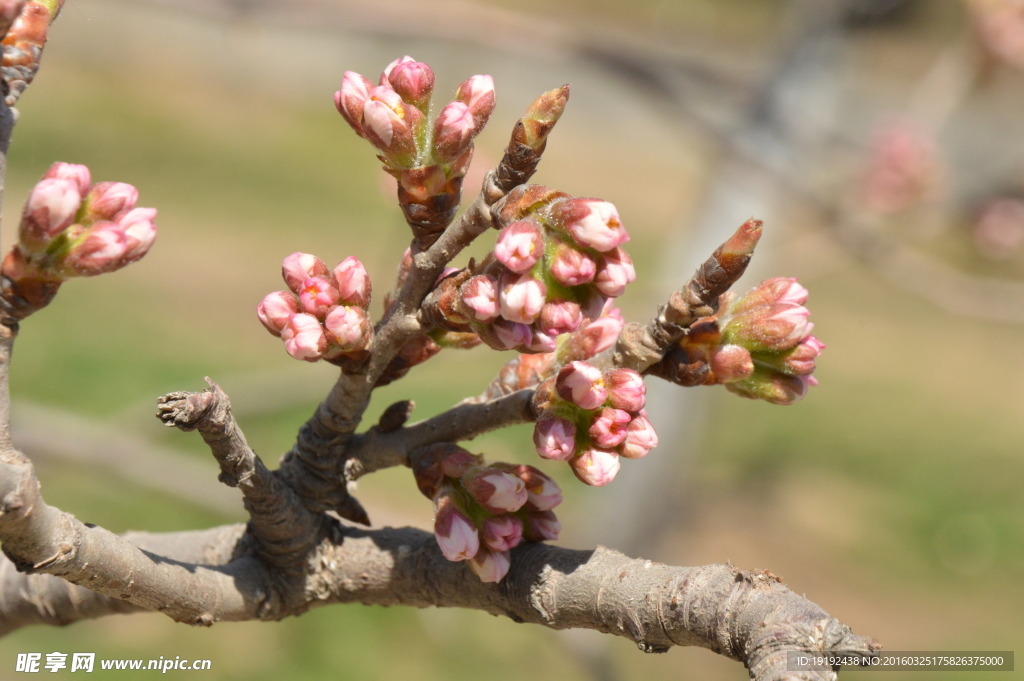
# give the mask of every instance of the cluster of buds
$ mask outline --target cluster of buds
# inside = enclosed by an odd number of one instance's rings
[[[499,463],[486,464],[481,456],[472,454],[454,444],[442,443],[422,450],[414,457],[413,468],[418,487],[424,495],[433,500],[435,508],[435,536],[442,553],[451,561],[466,561],[483,582],[499,582],[508,572],[511,562],[510,550],[524,540],[537,542],[557,539],[561,526],[552,510],[563,500],[561,490],[552,479],[531,466]]]
[[[347,258],[330,271],[322,260],[312,255],[296,252],[285,258],[282,265],[282,275],[289,290],[269,293],[258,306],[257,315],[267,330],[284,341],[286,350],[293,358],[313,362],[323,359],[335,362],[348,358],[364,356],[371,342],[373,329],[367,311],[371,295],[371,283],[365,267],[354,257]]]
[[[474,138],[482,130],[495,106],[494,82],[489,75],[476,75],[463,82],[456,91],[455,100],[446,105],[431,124],[428,117],[435,77],[429,66],[406,56],[392,62],[383,72],[377,85],[358,73],[347,71],[334,98],[337,109],[358,135],[368,140],[377,150],[387,172],[397,179],[399,187],[399,200],[406,218],[420,239],[429,244],[454,217],[461,195],[461,184],[472,160]]]
[[[155,208],[136,208],[138,193],[134,186],[118,182],[103,182],[92,184],[90,172],[86,166],[59,162],[52,165],[30,193],[21,218],[17,244],[4,258],[1,274],[16,288],[27,291],[40,282],[58,283],[72,277],[91,276],[114,271],[140,259],[147,253],[156,238]]]
[[[645,388],[642,377],[632,369],[616,368],[605,372],[583,361],[573,361],[563,367],[549,385],[547,400],[535,425],[534,443],[539,456],[548,459],[568,461],[576,477],[588,485],[601,486],[612,481],[620,469],[620,457],[635,459],[643,457],[658,444],[657,436],[643,408],[645,404]]]
[[[811,333],[814,325],[808,321],[809,311],[804,305],[808,296],[807,290],[790,277],[768,279],[738,299],[730,292],[721,297],[719,314],[698,320],[676,347],[671,350],[655,372],[683,385],[705,385],[724,384],[727,389],[742,396],[787,406],[801,398],[818,382],[812,375],[817,357],[826,346]]]
[[[451,321],[466,323],[492,348],[544,353],[555,351],[557,336],[577,332],[583,323],[600,317],[609,299],[621,295],[636,276],[631,259],[621,245],[630,239],[613,204],[601,200],[574,198],[538,185],[526,185],[515,189],[506,198],[496,217],[501,228],[493,254],[479,273],[465,281],[460,288],[458,300],[449,316]]]

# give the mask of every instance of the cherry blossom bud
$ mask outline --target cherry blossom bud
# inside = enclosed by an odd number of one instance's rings
[[[527,275],[517,275],[507,272],[501,279],[501,290],[499,299],[501,316],[507,320],[525,324],[530,324],[537,319],[545,303],[546,297],[546,287],[542,282]]]
[[[530,351],[536,353],[550,353],[555,351],[557,347],[557,341],[556,336],[545,333],[541,330],[531,327],[531,336],[529,341],[525,344],[525,348]]]
[[[826,346],[816,336],[808,336],[800,341],[794,348],[781,354],[773,353],[758,353],[757,359],[761,364],[769,366],[787,374],[801,376],[809,376],[815,369],[815,360]]]
[[[527,501],[522,510],[533,512],[540,511],[548,511],[556,507],[562,502],[563,498],[561,489],[553,479],[533,466],[519,465],[514,467],[518,476],[524,481],[527,489]]]
[[[327,279],[320,277],[313,277],[305,280],[299,292],[299,301],[302,311],[323,319],[329,309],[337,304],[339,296],[337,289],[330,285]]]
[[[607,393],[601,371],[588,363],[580,361],[573,361],[563,367],[559,372],[556,379],[555,388],[557,392],[563,399],[571,402],[586,410],[593,410],[603,405],[607,397]]]
[[[536,422],[534,430],[533,439],[537,453],[543,458],[557,460],[569,460],[575,453],[575,446],[576,426],[572,422],[562,418],[548,414],[543,414]]]
[[[795,278],[775,277],[764,281],[744,295],[731,306],[730,311],[734,316],[760,306],[778,304],[804,305],[807,301],[809,295],[807,289],[798,283]]]
[[[583,321],[582,313],[578,304],[571,301],[556,301],[545,304],[540,312],[539,323],[542,330],[548,335],[555,336],[565,333],[571,333],[578,330]]]
[[[331,342],[341,348],[343,352],[350,352],[365,349],[369,344],[372,334],[372,327],[368,316],[363,308],[357,307],[337,306],[326,315],[324,325],[329,333]]]
[[[433,154],[435,159],[441,162],[449,163],[457,159],[470,144],[476,131],[476,123],[472,114],[466,104],[457,101],[447,104],[435,120],[433,142]]]
[[[404,166],[409,164],[415,157],[416,149],[413,128],[423,115],[415,107],[409,108],[395,91],[388,86],[374,88],[364,106],[363,113],[363,128],[368,140],[392,159]]]
[[[520,478],[490,467],[484,467],[471,470],[463,476],[462,483],[467,492],[482,506],[487,510],[495,514],[518,511],[526,501],[527,494],[524,482]]]
[[[557,281],[566,286],[577,286],[593,281],[596,273],[596,264],[593,258],[570,245],[562,243],[557,246],[554,257],[550,263],[550,270],[552,275]]]
[[[735,345],[723,345],[715,348],[711,354],[711,368],[718,382],[725,383],[745,379],[753,373],[754,365],[749,351],[742,347]]]
[[[809,310],[801,305],[787,304],[774,304],[776,305],[758,307],[738,315],[728,322],[723,330],[724,337],[731,343],[741,345],[752,351],[777,351],[790,349],[809,335],[814,325],[808,321]]]
[[[467,316],[476,321],[485,323],[493,321],[499,316],[500,312],[498,297],[498,284],[494,278],[484,275],[478,275],[467,280],[460,289],[461,304]]]
[[[100,182],[93,186],[84,199],[84,219],[89,221],[104,220],[116,220],[134,208],[138,198],[138,192],[136,188],[129,184],[118,182]]]
[[[570,466],[578,479],[588,485],[595,486],[602,486],[611,482],[619,471],[621,464],[617,453],[600,449],[589,449],[584,451],[578,456],[570,461]]]
[[[646,390],[642,376],[632,369],[618,368],[609,371],[604,375],[610,403],[614,408],[636,413],[644,407]]]
[[[753,399],[762,399],[771,403],[781,405],[789,405],[801,399],[806,393],[809,387],[817,385],[817,380],[812,376],[791,376],[774,370],[757,367],[750,378],[736,382],[726,383],[725,387],[732,392]]]
[[[124,232],[128,247],[123,260],[123,264],[134,262],[142,258],[148,251],[156,240],[157,231],[153,222],[157,213],[156,209],[150,208],[134,208],[122,216],[119,220],[119,224]]]
[[[580,356],[586,358],[591,357],[614,345],[624,325],[621,316],[610,316],[606,315],[582,325],[579,331],[573,335],[572,342],[578,349]]]
[[[277,291],[267,295],[258,306],[257,313],[259,319],[269,332],[276,336],[280,336],[282,330],[287,324],[290,317],[298,311],[297,303],[293,294],[285,291]]]
[[[627,434],[625,439],[618,449],[619,454],[625,458],[636,459],[646,456],[649,451],[658,445],[658,439],[656,433],[645,412],[641,413],[631,420],[627,427]]]
[[[520,220],[509,225],[500,232],[494,250],[495,257],[510,270],[516,273],[524,273],[531,269],[543,253],[544,245],[543,236],[538,225],[531,220]]]
[[[355,256],[350,256],[337,265],[333,271],[333,279],[339,293],[340,301],[346,305],[354,305],[365,308],[369,305],[372,289],[369,276],[363,264]]]
[[[629,240],[628,233],[622,225],[617,210],[612,203],[596,199],[571,199],[558,202],[552,206],[552,218],[562,224],[578,244],[603,252],[607,252]]]
[[[370,92],[374,89],[374,84],[368,79],[357,73],[350,71],[346,71],[342,81],[341,89],[333,95],[337,109],[359,136],[366,137],[362,123],[364,107],[370,96]]]
[[[112,222],[102,221],[94,224],[84,232],[63,260],[62,267],[64,276],[92,276],[116,270],[124,264],[123,259],[129,248],[124,232],[120,225]]]
[[[91,185],[91,175],[89,169],[84,165],[56,162],[49,168],[43,176],[43,179],[59,179],[70,180],[74,182],[79,192],[79,194],[83,196],[87,194]]]
[[[441,470],[444,476],[455,478],[461,478],[470,468],[480,465],[481,457],[473,455],[459,447],[456,451],[446,454],[439,462]]]
[[[330,273],[326,265],[318,258],[310,254],[296,252],[286,257],[282,264],[282,275],[287,286],[298,295],[305,281],[310,278],[317,277],[328,278]]]
[[[470,559],[477,554],[480,548],[479,536],[476,527],[469,518],[458,509],[450,496],[442,493],[435,502],[434,534],[438,544],[444,556],[451,561],[458,561]]]
[[[509,571],[511,558],[508,551],[492,551],[486,548],[480,548],[477,554],[467,561],[469,566],[481,581],[488,583],[499,583]]]
[[[31,253],[44,250],[49,242],[73,222],[81,204],[81,196],[76,182],[72,179],[46,178],[37,183],[30,193],[23,212],[19,233],[19,240],[23,247]]]
[[[423,63],[410,60],[397,63],[387,74],[388,80],[392,88],[401,96],[403,100],[412,104],[425,113],[429,107],[435,77],[433,72],[429,66]]]
[[[557,540],[561,529],[561,524],[558,520],[556,515],[551,511],[542,511],[544,512],[529,513],[524,516],[524,525],[523,536],[527,541],[536,542]]]
[[[408,55],[404,55],[403,57],[397,58],[388,64],[383,71],[381,75],[380,81],[382,85],[388,82],[391,74],[398,65],[402,64],[415,62],[415,59]]]
[[[502,514],[484,520],[481,527],[480,534],[485,545],[492,550],[500,552],[510,550],[519,544],[522,538],[523,526],[520,519],[510,514]]]
[[[589,428],[588,434],[596,446],[608,449],[614,448],[624,441],[627,435],[626,428],[632,417],[628,412],[619,409],[609,408],[603,408],[594,415]]]
[[[625,292],[626,286],[636,280],[636,273],[630,257],[622,248],[613,248],[607,253],[600,257],[594,283],[598,290],[605,295],[611,297],[619,297]]]
[[[304,313],[296,313],[290,317],[287,323],[281,330],[281,337],[285,342],[285,348],[289,355],[296,359],[313,362],[318,361],[327,349],[327,340],[320,322],[314,316]]]
[[[485,125],[495,106],[495,91],[493,79],[488,75],[475,75],[461,84],[456,93],[456,100],[465,104],[477,123],[474,134],[479,132]]]
[[[532,342],[533,334],[529,325],[510,321],[503,319],[497,319],[490,327],[494,340],[499,348],[506,349],[512,349],[522,347]]]

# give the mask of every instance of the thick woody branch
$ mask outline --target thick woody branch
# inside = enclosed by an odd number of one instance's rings
[[[414,449],[441,442],[458,442],[472,439],[487,432],[512,425],[531,421],[536,418],[531,408],[532,390],[523,390],[486,402],[464,402],[434,417],[403,428],[391,429],[378,425],[353,438],[348,445],[345,478],[354,480],[366,474],[389,467],[409,464],[409,455]]]
[[[167,425],[185,431],[198,430],[221,467],[220,481],[231,487],[238,487],[243,494],[244,504],[250,516],[252,533],[261,545],[260,555],[276,568],[300,567],[308,545],[319,533],[321,518],[307,510],[294,491],[268,470],[261,460],[250,447],[231,413],[230,400],[217,384],[207,378],[210,388],[202,393],[176,392],[160,398],[157,416]]]

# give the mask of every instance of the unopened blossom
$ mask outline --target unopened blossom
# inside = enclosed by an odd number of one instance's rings
[[[521,479],[515,476],[493,468],[480,468],[469,471],[462,479],[463,486],[476,502],[492,513],[514,512],[519,510],[527,500],[527,494],[525,485]]]
[[[626,251],[620,248],[614,248],[599,257],[598,268],[594,280],[594,284],[600,292],[609,297],[619,297],[625,292],[626,286],[636,280],[636,273],[630,257]]]
[[[808,319],[809,313],[808,309],[800,305],[783,303],[755,308],[734,317],[723,330],[730,342],[743,346],[752,351],[764,350],[773,351],[788,349],[794,346],[801,340],[809,335],[814,325]]]
[[[740,381],[725,384],[726,389],[739,395],[753,399],[761,399],[777,405],[790,405],[805,396],[808,388],[819,384],[812,375],[794,376],[767,368],[757,367],[750,378]]]
[[[518,545],[522,539],[523,527],[522,522],[512,514],[501,514],[485,519],[480,528],[481,537],[486,546],[495,551],[507,551]]]
[[[633,459],[641,458],[658,445],[658,437],[652,425],[643,411],[631,420],[627,427],[626,439],[620,444],[617,450],[622,457]]]
[[[258,306],[257,313],[259,319],[271,334],[280,336],[282,330],[287,324],[290,317],[299,311],[293,293],[282,291],[277,291],[267,295]]]
[[[551,511],[538,512],[528,513],[524,515],[524,524],[523,537],[527,540],[532,542],[551,541],[557,540],[559,536],[561,528],[561,524],[556,515]]]
[[[425,113],[429,106],[435,79],[432,69],[424,63],[410,59],[406,61],[402,61],[392,67],[390,71],[386,71],[388,80],[392,88],[401,96],[403,100],[417,107]]]
[[[731,305],[730,310],[733,315],[737,315],[748,310],[765,305],[786,304],[801,306],[807,302],[809,295],[809,291],[794,278],[782,277],[773,277],[762,282],[742,296]]]
[[[315,277],[328,278],[330,273],[325,263],[314,255],[299,252],[295,252],[285,258],[282,263],[282,275],[288,287],[297,294],[301,291],[302,286],[307,279]]]
[[[512,322],[505,319],[498,319],[491,325],[490,329],[498,346],[503,349],[512,349],[524,346],[532,342],[533,336],[530,326],[524,323]]]
[[[562,368],[557,375],[555,386],[557,392],[562,398],[575,404],[584,409],[590,410],[595,409],[603,405],[607,397],[607,393],[601,371],[595,367],[582,361],[573,361]]]
[[[450,496],[441,494],[436,501],[434,532],[437,542],[444,556],[451,561],[468,560],[477,554],[480,549],[479,535],[476,527],[469,518],[458,509]]]
[[[367,138],[390,159],[405,167],[412,162],[416,154],[416,144],[414,136],[414,128],[424,115],[415,108],[407,106],[399,95],[389,86],[377,86],[369,92],[370,96],[364,105],[362,123]]]
[[[608,314],[588,322],[584,322],[579,329],[572,337],[572,345],[577,348],[578,355],[587,358],[591,357],[614,345],[618,338],[624,326],[624,322],[616,307],[613,314]]]
[[[711,368],[719,382],[724,383],[745,379],[753,373],[754,365],[750,352],[746,348],[736,345],[720,345],[713,350],[710,356]]]
[[[126,236],[127,248],[121,264],[127,264],[141,259],[149,250],[155,241],[157,232],[154,222],[157,212],[155,208],[135,208],[120,216],[118,223]]]
[[[462,154],[470,144],[477,129],[476,120],[465,103],[456,101],[446,105],[437,118],[434,125],[433,148],[433,155],[439,162],[452,162]]]
[[[118,182],[100,182],[93,186],[84,199],[84,217],[89,220],[116,220],[134,208],[138,199],[138,190],[130,184]]]
[[[494,250],[495,257],[511,271],[517,273],[524,273],[531,269],[543,253],[544,243],[543,236],[538,225],[531,220],[520,220],[509,225],[500,231]]]
[[[561,284],[571,287],[593,282],[597,269],[595,260],[589,255],[565,243],[561,243],[556,247],[554,256],[551,260],[549,265],[551,274]]]
[[[543,414],[538,419],[535,425],[533,439],[537,453],[543,458],[558,460],[569,460],[575,453],[576,425],[569,420],[549,414]]]
[[[362,350],[369,344],[372,333],[372,328],[367,314],[363,308],[352,306],[337,306],[327,314],[324,325],[329,333],[331,342],[347,352]]]
[[[644,407],[646,389],[642,378],[639,373],[631,369],[618,368],[608,371],[605,375],[605,382],[611,407],[632,412],[638,411]]]
[[[523,466],[520,475],[526,485],[527,491],[527,501],[523,508],[528,511],[550,511],[562,503],[563,497],[561,489],[553,479],[532,466]]]
[[[478,275],[466,281],[460,289],[460,297],[462,306],[469,317],[476,321],[486,323],[491,322],[498,318],[500,311],[498,285],[497,281],[491,277],[484,275]]]
[[[482,546],[477,554],[468,561],[468,565],[481,581],[488,583],[499,583],[507,573],[510,567],[511,558],[508,551],[493,551]]]
[[[298,313],[291,316],[281,331],[281,337],[285,342],[286,350],[293,358],[312,362],[319,360],[327,348],[327,341],[323,328],[317,318],[309,314],[303,313]]]
[[[609,449],[616,447],[625,440],[627,434],[626,429],[632,418],[628,412],[613,408],[603,408],[594,414],[589,427],[588,434],[592,442],[598,447]]]
[[[507,320],[524,324],[530,324],[537,319],[545,303],[547,293],[545,285],[540,281],[528,275],[517,275],[507,272],[502,278],[499,300],[501,316]]]
[[[41,251],[59,234],[73,222],[83,199],[77,182],[71,179],[53,178],[45,178],[36,184],[30,193],[24,209],[19,230],[19,241],[29,253]]]
[[[808,376],[815,370],[815,360],[826,346],[816,337],[812,335],[805,338],[794,348],[783,356],[778,368],[787,373],[802,376]]]
[[[89,191],[92,184],[90,171],[87,166],[79,164],[74,164],[62,162],[54,162],[44,174],[42,179],[58,179],[69,180],[73,182],[77,188],[80,195],[85,196]]]
[[[538,322],[542,330],[549,335],[555,336],[565,333],[571,333],[578,330],[584,319],[579,305],[571,301],[553,301],[545,304],[541,310]]]
[[[617,452],[594,448],[583,451],[575,458],[570,461],[570,466],[578,479],[588,485],[595,486],[602,486],[611,482],[619,472],[621,464]]]
[[[463,82],[459,87],[456,93],[456,100],[465,104],[476,122],[476,132],[479,132],[486,123],[495,106],[495,89],[493,79],[490,75],[475,75]]]
[[[369,305],[372,289],[369,276],[362,262],[353,256],[349,256],[335,267],[332,273],[334,282],[339,294],[340,302],[346,305],[354,305],[365,308]]]
[[[305,280],[299,292],[299,301],[302,311],[313,315],[319,318],[323,318],[331,307],[337,304],[339,297],[339,292],[323,277],[313,277]]]
[[[343,78],[341,88],[334,96],[334,101],[339,112],[356,132],[362,137],[366,136],[362,126],[363,112],[366,103],[369,99],[370,93],[375,87],[372,81],[357,73],[350,71],[346,71]]]
[[[602,252],[607,252],[629,240],[628,234],[622,224],[615,206],[608,202],[595,199],[569,199],[556,204],[552,209],[554,219],[560,222],[578,244]]]
[[[557,347],[557,339],[555,335],[549,334],[539,329],[530,327],[531,331],[530,340],[525,344],[525,348],[536,353],[547,353],[554,352]]]
[[[118,269],[129,247],[123,228],[115,222],[103,221],[94,224],[86,230],[63,260],[62,268],[64,276],[92,276]]]

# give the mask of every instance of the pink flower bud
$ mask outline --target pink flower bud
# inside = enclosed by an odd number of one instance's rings
[[[368,346],[372,336],[372,326],[368,316],[363,308],[355,307],[338,306],[327,313],[324,324],[330,336],[331,343],[340,347],[343,352],[350,352],[364,349]]]
[[[357,73],[350,71],[346,71],[339,91],[335,93],[334,98],[337,109],[359,136],[366,137],[362,124],[362,120],[364,107],[370,96],[370,92],[374,89],[374,84],[368,79]]]
[[[280,336],[283,329],[287,324],[290,317],[298,311],[297,303],[293,294],[285,291],[277,291],[267,295],[258,306],[257,313],[259,319],[269,332],[276,336]]]
[[[609,408],[603,408],[592,417],[588,433],[591,439],[596,446],[608,449],[616,447],[626,439],[626,428],[632,417],[628,412],[619,409]]]
[[[595,199],[568,199],[552,205],[552,217],[563,225],[578,244],[603,252],[607,252],[629,240],[628,234],[621,222],[615,206],[608,202]]]
[[[482,524],[480,533],[484,543],[488,548],[498,552],[510,550],[519,544],[522,538],[523,526],[519,518],[509,514],[502,514],[486,519]]]
[[[627,427],[627,434],[625,439],[618,449],[619,454],[625,458],[636,459],[646,456],[649,451],[658,445],[658,440],[655,430],[643,411],[642,413],[631,420]]]
[[[561,529],[561,524],[558,520],[556,515],[551,511],[542,511],[544,512],[529,513],[524,516],[524,528],[523,537],[528,541],[533,542],[550,541],[557,540]]]
[[[495,257],[510,270],[516,273],[524,273],[531,269],[543,253],[544,247],[543,236],[538,225],[531,220],[520,220],[509,225],[500,232],[494,250]]]
[[[388,64],[383,71],[380,78],[381,84],[388,82],[391,74],[396,67],[401,64],[415,62],[415,59],[408,55],[404,55],[403,57],[397,58]]]
[[[476,128],[476,123],[473,115],[465,104],[461,102],[450,102],[441,112],[435,121],[433,143],[433,155],[436,160],[449,163],[458,158],[471,142],[475,134]]]
[[[356,257],[350,256],[337,265],[333,271],[333,278],[340,296],[340,302],[346,305],[355,305],[365,309],[369,304],[372,290],[370,279],[364,266]]]
[[[468,565],[481,580],[486,583],[499,583],[507,573],[510,567],[510,555],[508,551],[492,551],[486,548],[481,548],[475,556],[468,560]]]
[[[425,112],[428,108],[435,79],[434,73],[428,65],[410,59],[394,65],[390,71],[386,71],[390,85],[403,99]]]
[[[479,536],[476,527],[469,518],[458,509],[450,496],[443,494],[435,501],[435,514],[434,533],[438,544],[444,556],[451,561],[458,561],[470,559],[477,554],[480,548]]]
[[[577,345],[583,357],[591,357],[614,345],[624,325],[623,321],[620,316],[604,316],[583,325],[579,331],[573,336],[573,343]]]
[[[119,224],[125,235],[128,247],[123,260],[125,264],[137,261],[145,255],[155,241],[157,233],[156,227],[153,223],[157,213],[156,209],[150,208],[135,208],[122,215],[119,220]]]
[[[298,295],[305,281],[313,277],[329,277],[330,273],[325,264],[318,258],[310,254],[296,252],[286,257],[282,264],[282,275],[287,286]]]
[[[550,270],[553,277],[559,282],[566,286],[577,286],[593,281],[596,273],[596,264],[593,258],[570,245],[562,243],[558,245],[555,255],[550,264]]]
[[[494,468],[483,467],[471,470],[463,476],[462,483],[468,493],[482,506],[490,512],[495,514],[518,511],[526,501],[527,494],[524,482],[519,478]]]
[[[548,335],[555,336],[565,333],[571,333],[578,330],[583,321],[582,313],[578,304],[571,301],[556,301],[545,304],[540,312],[539,323],[542,330]]]
[[[557,375],[555,386],[557,392],[563,399],[571,402],[586,410],[597,409],[603,405],[607,397],[607,393],[601,371],[595,367],[582,361],[573,361],[563,367]]]
[[[495,106],[495,91],[493,79],[488,75],[475,75],[461,84],[456,93],[456,100],[466,104],[476,121],[475,133],[480,131],[485,125]]]
[[[56,162],[49,168],[43,176],[43,179],[61,179],[70,180],[74,182],[81,196],[87,194],[91,185],[91,175],[89,169],[84,165]]]
[[[548,414],[543,414],[537,421],[535,425],[533,439],[537,453],[543,458],[557,460],[568,460],[575,454],[575,446],[576,426],[571,421]]]
[[[621,465],[617,453],[600,449],[589,449],[584,451],[570,462],[570,466],[578,479],[588,485],[595,486],[602,486],[611,482],[619,471]]]
[[[609,297],[619,297],[625,292],[626,286],[636,280],[636,273],[630,257],[622,248],[614,248],[599,258],[598,268],[594,280],[594,284],[600,292]]]
[[[327,314],[328,310],[338,302],[339,294],[335,288],[331,286],[327,279],[320,277],[312,277],[305,280],[299,292],[299,303],[303,312],[322,318]]]
[[[531,326],[498,318],[489,328],[493,336],[492,340],[497,344],[494,347],[501,349],[513,349],[525,346],[533,341],[533,337]]]
[[[449,453],[439,461],[441,471],[445,476],[455,478],[460,478],[471,468],[480,464],[480,456],[475,456],[464,450]]]
[[[37,183],[31,192],[25,205],[20,226],[19,240],[23,247],[31,253],[44,250],[51,240],[66,228],[72,224],[81,204],[81,195],[75,181],[70,179],[46,178]]]
[[[562,502],[562,492],[556,481],[533,466],[523,465],[507,465],[510,472],[514,472],[526,485],[528,497],[523,510],[531,512],[552,510]]]
[[[787,354],[780,368],[790,374],[808,376],[815,370],[815,360],[827,346],[814,336],[807,336],[794,349]]]
[[[809,335],[814,325],[808,321],[809,311],[804,306],[785,303],[754,308],[736,316],[725,325],[724,337],[731,343],[743,346],[752,351],[778,351],[790,349]]]
[[[118,182],[100,182],[93,186],[84,199],[85,215],[84,219],[93,221],[100,220],[116,220],[134,208],[138,198],[138,192],[136,188],[129,184]]]
[[[312,362],[318,361],[327,349],[327,340],[320,322],[314,316],[304,313],[296,313],[289,318],[288,323],[281,329],[281,337],[285,342],[285,348],[289,355],[296,359]]]
[[[413,128],[423,115],[414,107],[410,109],[390,86],[374,88],[364,106],[363,113],[363,129],[368,140],[391,158],[406,166],[414,159],[416,152],[416,145],[413,132]]]
[[[725,383],[744,379],[750,376],[754,370],[754,365],[749,351],[742,347],[735,345],[723,345],[714,349],[711,354],[711,368],[718,382]]]
[[[525,344],[525,348],[534,353],[550,353],[555,351],[557,347],[557,340],[554,335],[550,335],[537,328],[531,327],[531,337],[528,343]]]
[[[636,413],[644,407],[646,389],[642,377],[634,370],[622,368],[617,368],[609,371],[604,375],[610,403],[614,408]]]
[[[776,277],[764,281],[744,295],[731,306],[731,314],[736,315],[760,306],[778,304],[804,305],[808,298],[808,292],[806,288],[799,284],[795,278]]]
[[[478,275],[467,280],[460,289],[461,303],[468,317],[476,321],[487,323],[496,319],[500,313],[498,298],[498,284],[494,278],[484,275]]]
[[[792,376],[764,366],[758,366],[750,378],[738,382],[726,383],[725,387],[732,392],[751,399],[761,399],[774,404],[789,405],[801,399],[806,393],[809,387],[817,385],[817,380],[812,376]]]
[[[512,273],[505,273],[501,281],[501,290],[499,299],[501,316],[507,320],[524,324],[530,324],[537,319],[546,300],[546,287],[542,282],[527,275],[516,275]]]
[[[63,260],[62,269],[65,276],[92,276],[113,271],[124,265],[123,259],[129,248],[124,232],[118,224],[104,221],[96,223],[85,231]]]

